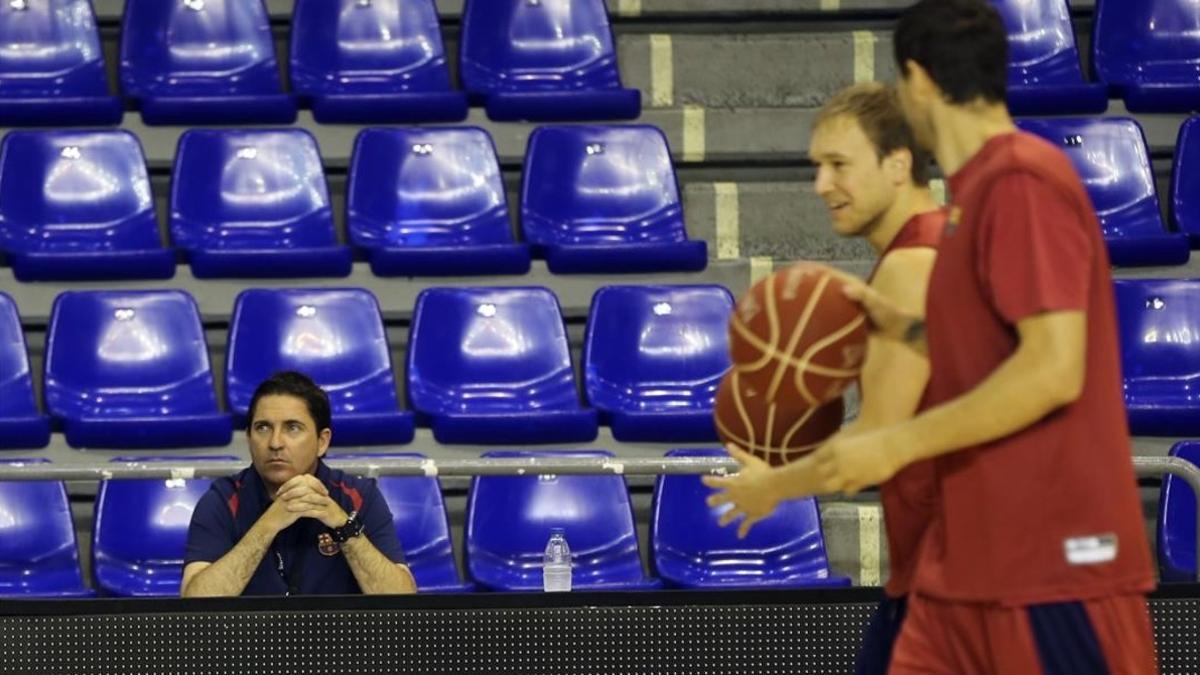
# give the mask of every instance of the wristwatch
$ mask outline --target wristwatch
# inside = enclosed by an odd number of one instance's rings
[[[339,527],[330,529],[330,534],[333,541],[339,544],[343,543],[350,539],[361,535],[365,528],[365,524],[359,520],[357,511],[351,511],[345,524]]]

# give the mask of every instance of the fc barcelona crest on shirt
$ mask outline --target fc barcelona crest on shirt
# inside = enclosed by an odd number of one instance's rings
[[[337,555],[340,551],[340,545],[334,541],[330,533],[326,532],[321,532],[317,538],[317,546],[320,553],[325,556],[332,556]]]
[[[962,217],[962,211],[960,207],[955,205],[950,208],[944,231],[944,236],[948,236],[952,235],[959,225]]]

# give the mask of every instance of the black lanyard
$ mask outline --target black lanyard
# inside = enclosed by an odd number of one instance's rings
[[[299,595],[302,577],[300,573],[304,551],[302,547],[293,547],[297,552],[292,567],[290,577],[287,571],[284,559],[279,548],[280,544],[277,539],[275,546],[271,547],[276,559],[276,570],[285,586],[285,596]],[[303,531],[287,538],[293,540],[298,537],[302,539]],[[280,538],[283,538],[282,532]]]

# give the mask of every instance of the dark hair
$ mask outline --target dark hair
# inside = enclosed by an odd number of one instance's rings
[[[832,119],[847,117],[855,120],[873,145],[880,160],[900,149],[907,149],[912,155],[911,177],[914,184],[923,188],[929,184],[931,168],[931,154],[917,144],[903,114],[895,88],[878,83],[861,83],[844,88],[828,100],[818,112],[812,124],[814,130]]]
[[[962,105],[978,99],[991,103],[1004,103],[1006,95],[1007,73],[1007,36],[1000,14],[984,0],[922,0],[901,13],[894,35],[894,49],[898,70],[903,77],[908,77],[907,62],[911,60],[926,70],[951,103]]]
[[[273,374],[257,387],[251,399],[248,409],[248,428],[252,426],[257,403],[262,396],[283,395],[298,398],[304,402],[310,415],[315,423],[317,433],[331,427],[331,408],[327,394],[306,375],[295,371],[282,371]]]

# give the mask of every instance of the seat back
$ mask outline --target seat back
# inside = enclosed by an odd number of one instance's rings
[[[124,130],[106,131],[15,131],[8,133],[0,147],[0,247],[13,252],[66,251],[103,251],[162,248],[144,154],[136,136]]]
[[[44,390],[48,412],[59,418],[168,416],[217,413],[217,404],[207,346],[197,306],[193,298],[184,291],[66,291],[58,295],[52,307],[46,343]]]
[[[426,414],[465,412],[503,412],[580,407],[565,327],[555,294],[545,288],[431,288],[421,292],[416,300],[407,356],[408,395],[414,409]]]
[[[181,136],[172,176],[170,227],[175,244],[184,249],[277,249],[330,246],[336,244],[329,194],[316,141],[307,130],[297,129],[257,131],[189,130]]]
[[[126,479],[101,481],[95,503],[95,520],[93,528],[93,571],[99,588],[110,594],[126,596],[135,595],[176,596],[179,592],[189,528],[196,505],[212,484],[211,478],[189,479]],[[167,462],[185,465],[208,461],[237,461],[235,456],[185,456],[167,457],[130,456],[114,458],[114,462]]]
[[[30,97],[49,97],[108,96],[107,78],[97,25],[89,0],[11,0],[0,5],[0,106],[5,98]]]
[[[1010,83],[1050,85],[1057,83],[1080,83],[1083,79],[1073,26],[1066,0],[991,0],[991,5],[998,10],[1004,22],[1008,36],[1008,78]]]
[[[294,8],[291,29],[290,76],[295,91],[304,95],[380,93],[411,90],[450,89],[450,81],[436,9],[432,0],[298,0]]]
[[[1197,562],[1196,551],[1197,524],[1196,519],[1197,495],[1185,481],[1175,475],[1167,475],[1164,480],[1160,494],[1157,529],[1158,557],[1162,581],[1175,582],[1195,582],[1197,578]],[[1173,445],[1169,456],[1181,458],[1200,468],[1200,441],[1184,441]]]
[[[1155,0],[1113,1],[1097,2],[1092,42],[1094,67],[1100,78],[1111,85],[1145,84],[1158,83],[1195,84],[1200,78],[1200,14],[1192,0]]]
[[[705,501],[712,493],[696,475],[672,475],[657,477],[652,506],[651,537],[654,561],[658,574],[668,581],[685,586],[711,586],[765,584],[800,584],[829,578],[829,566],[817,502],[812,497],[781,502],[772,515],[758,522],[744,539],[737,539],[737,527],[719,526],[719,518],[731,506],[709,507]],[[667,457],[723,457],[727,454],[720,449],[670,450]]]
[[[255,389],[273,373],[284,370],[297,370],[305,373],[327,392],[335,422],[340,414],[368,412],[396,412],[398,408],[390,351],[378,303],[370,292],[362,289],[249,289],[240,293],[235,301],[226,356],[226,395],[230,410],[241,419],[245,417]]]
[[[459,245],[509,243],[513,240],[509,219],[506,193],[494,144],[486,130],[471,128],[380,128],[363,130],[356,139],[349,172],[348,225],[351,241],[358,246],[368,248],[410,245]]]
[[[1117,280],[1115,286],[1120,327],[1122,366],[1127,390],[1136,383],[1175,379],[1194,378],[1200,384],[1200,306],[1200,280],[1166,279],[1162,280]]]
[[[1022,129],[1039,135],[1062,150],[1069,156],[1091,199],[1106,237],[1120,238],[1127,236],[1162,235],[1164,231],[1154,177],[1144,136],[1138,122],[1127,118],[1060,118],[1056,119],[1021,119],[1018,123]]]
[[[472,479],[468,500],[466,520],[466,556],[471,576],[486,587],[499,590],[540,589],[542,585],[542,566],[544,550],[552,528],[563,528],[573,556],[573,581],[575,586],[633,583],[643,579],[632,507],[624,477],[617,475],[531,475],[527,476],[480,476]],[[613,457],[611,453],[600,451],[494,451],[483,454],[484,458],[583,457]]]
[[[721,376],[729,369],[728,324],[733,308],[733,296],[721,286],[608,286],[600,289],[593,297],[584,344],[584,374],[587,397],[592,405],[603,410],[639,411],[649,410],[712,409]]]
[[[622,243],[627,242],[674,242],[687,240],[677,183],[666,138],[660,129],[644,125],[581,126],[544,126],[535,130],[529,140],[522,183],[522,227],[527,239],[537,245]]]
[[[211,96],[280,93],[281,86],[277,60],[267,12],[261,0],[126,0],[121,34],[120,57],[120,77],[124,93],[134,97],[157,96]]]
[[[377,479],[377,485],[391,512],[396,532],[401,544],[407,563],[417,582],[419,590],[430,588],[456,586],[461,584],[455,563],[447,513],[438,479],[431,477],[385,476]],[[398,459],[425,459],[424,455],[417,453],[385,453],[367,454],[348,453],[328,456],[332,460]]]
[[[464,9],[460,69],[464,89],[473,93],[518,92],[621,88],[613,37],[604,0],[468,0]]]
[[[75,530],[65,485],[60,481],[0,481],[0,596],[35,596],[80,595],[84,588],[79,563]],[[43,464],[50,462],[44,458],[0,458],[0,464]]]
[[[1181,127],[1176,148],[1176,154],[1172,177],[1172,193],[1171,209],[1176,226],[1191,237],[1194,244],[1200,240],[1200,115],[1187,120]]]
[[[16,304],[9,295],[0,291],[0,418],[38,415],[34,394],[32,375],[27,352],[27,346]]]

